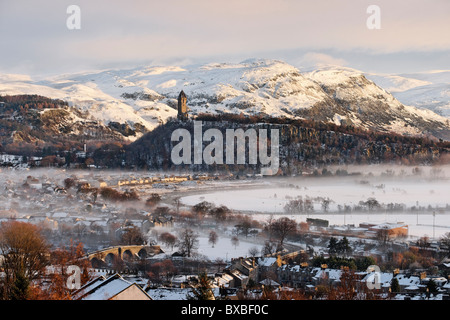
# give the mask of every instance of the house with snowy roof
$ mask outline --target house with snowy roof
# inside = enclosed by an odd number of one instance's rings
[[[216,274],[215,278],[214,279],[214,284],[219,287],[226,288],[230,287],[230,283],[232,283],[234,277],[229,274],[225,273],[220,273],[222,274]]]
[[[332,284],[336,284],[340,282],[340,279],[342,274],[342,270],[338,269],[318,268],[312,268],[311,272],[313,276],[312,275],[312,280],[315,285],[321,284],[325,282],[328,283]]]
[[[450,282],[448,282],[442,286],[442,289],[446,291],[448,293],[450,293]]]
[[[236,279],[235,283],[242,283],[238,286],[245,286],[250,278],[253,282],[257,282],[259,274],[258,271],[258,266],[255,262],[255,258],[245,258],[239,257],[241,258],[232,259],[231,263],[231,267],[229,269],[229,273]],[[244,275],[246,280],[242,281],[243,277]]]
[[[235,288],[244,287],[244,289],[247,285],[249,280],[249,277],[240,271],[236,269],[234,270],[232,270],[229,274],[233,277],[233,281],[230,284],[232,283],[232,287],[237,287]]]
[[[387,292],[391,286],[391,282],[394,276],[393,273],[387,272],[369,272],[371,273],[366,273],[365,277],[362,278],[361,282],[367,284],[373,284],[374,288],[378,289],[378,285],[379,285],[379,289],[383,292]]]
[[[271,279],[267,278],[263,280],[258,283],[264,286],[266,286],[277,287],[281,285],[277,282]]]
[[[264,278],[265,276],[266,278],[268,274],[272,273],[276,273],[278,268],[281,264],[278,259],[277,257],[264,257],[259,259],[257,264],[259,269],[259,275]]]
[[[361,228],[367,228],[369,233],[370,232],[374,232],[376,234],[381,231],[385,231],[389,237],[395,238],[396,237],[407,237],[408,235],[408,225],[404,223],[400,222],[395,223],[391,223],[385,222],[387,223],[376,224],[366,223],[362,223],[358,226]]]
[[[278,268],[277,269],[277,275],[279,280],[283,285],[287,285],[293,287],[300,287],[305,284],[311,282],[310,268],[307,268],[307,264],[295,265],[291,265],[285,264]]]
[[[401,291],[405,291],[414,292],[419,291],[422,285],[421,284],[421,280],[419,276],[416,276],[404,274],[397,274],[395,277],[398,281]]]
[[[107,278],[102,275],[89,282],[72,294],[72,300],[152,300],[150,296],[138,285],[135,283],[130,282],[122,278],[118,273]]]

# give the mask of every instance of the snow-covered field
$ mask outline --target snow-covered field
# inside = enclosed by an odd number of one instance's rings
[[[409,234],[413,236],[421,236],[425,235],[438,237],[443,234],[450,231],[450,211],[446,208],[450,201],[450,184],[448,179],[433,180],[424,178],[391,178],[383,180],[379,178],[368,180],[364,178],[337,178],[303,179],[288,179],[283,183],[277,182],[267,187],[241,188],[229,191],[216,191],[182,197],[180,201],[186,205],[194,205],[204,200],[219,205],[224,205],[233,210],[247,212],[255,219],[266,220],[271,214],[287,216],[298,221],[306,221],[306,217],[328,219],[331,225],[355,224],[356,226],[363,222],[403,222],[409,225]],[[353,212],[345,214],[338,210],[346,205],[353,208],[361,201],[365,202],[370,198],[374,198],[381,204],[402,204],[408,209],[415,206],[425,209],[412,212],[408,210],[401,212]],[[304,200],[308,198],[313,200],[314,212],[307,214],[286,214],[284,208],[290,200],[300,197]],[[323,211],[321,203],[322,198],[329,198],[331,202],[327,212]],[[436,212],[434,217],[432,211]],[[433,232],[433,223],[435,227]]]
[[[450,187],[448,181],[418,181],[414,184],[407,182],[392,182],[379,183],[386,185],[378,187],[372,185],[355,182],[351,184],[335,180],[312,180],[308,186],[298,185],[298,187],[277,187],[246,189],[240,189],[233,191],[221,191],[198,195],[184,197],[180,200],[187,205],[194,205],[202,201],[206,201],[229,207],[235,210],[263,212],[278,213],[284,212],[283,208],[289,201],[300,196],[314,198],[318,197],[329,198],[333,201],[330,205],[329,211],[336,211],[339,204],[355,205],[372,197],[377,199],[381,203],[401,203],[409,207],[417,205],[424,206],[444,206],[450,203],[449,193]],[[315,203],[315,208],[320,209],[320,203]]]
[[[249,241],[245,241],[242,237],[239,237],[239,243],[235,246],[231,242],[231,238],[228,236],[219,236],[218,240],[214,247],[209,243],[207,237],[199,236],[199,243],[198,254],[203,255],[207,257],[211,260],[221,259],[227,261],[232,258],[249,256],[249,250],[254,247],[261,249],[262,244],[256,244]]]
[[[195,251],[195,258],[204,259],[206,258],[212,261],[219,259],[226,261],[230,261],[231,258],[244,257],[249,256],[249,250],[255,247],[259,250],[262,248],[262,243],[258,242],[252,242],[250,238],[246,239],[242,237],[239,237],[239,241],[235,247],[231,240],[231,235],[227,234],[218,234],[218,239],[214,246],[208,241],[208,235],[202,232],[198,234],[198,247]],[[171,248],[166,246],[162,243],[159,244],[164,252],[169,255],[177,251],[177,247]]]

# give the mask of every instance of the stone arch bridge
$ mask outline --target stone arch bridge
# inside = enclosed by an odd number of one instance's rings
[[[143,259],[163,252],[159,246],[155,245],[151,246],[147,245],[122,245],[120,246],[116,246],[110,247],[89,253],[85,257],[90,261],[92,265],[98,266],[106,264],[110,265],[118,258],[122,260],[126,260]]]

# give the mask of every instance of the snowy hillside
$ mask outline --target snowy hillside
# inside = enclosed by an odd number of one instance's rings
[[[425,134],[450,139],[450,128],[446,119],[431,112],[425,112],[402,104],[388,92],[366,78],[361,71],[347,68],[327,68],[304,73],[285,62],[273,60],[248,60],[237,64],[217,63],[184,67],[171,66],[165,67],[151,66],[128,69],[110,70],[63,75],[38,81],[22,75],[0,75],[0,94],[36,94],[68,101],[70,105],[87,112],[95,118],[107,124],[111,122],[125,123],[136,129],[142,127],[151,130],[171,117],[176,116],[176,98],[182,89],[187,95],[190,114],[209,113],[263,114],[275,117],[308,118],[323,121],[356,125],[361,127],[385,131],[393,131],[404,134]],[[414,83],[407,81],[396,83],[398,90],[413,90],[429,83],[427,79],[416,79]],[[386,78],[378,78],[386,83]]]
[[[414,106],[418,108],[431,110],[447,118],[450,118],[450,71],[446,70],[409,74],[391,75],[365,74],[368,78],[374,81],[379,85],[389,91],[403,104]]]

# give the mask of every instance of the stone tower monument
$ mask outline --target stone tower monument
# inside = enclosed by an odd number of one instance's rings
[[[178,98],[178,116],[177,114],[178,119],[182,120],[186,120],[188,119],[188,115],[187,111],[188,111],[186,103],[187,99],[187,98],[183,90],[182,90],[179,95]]]

